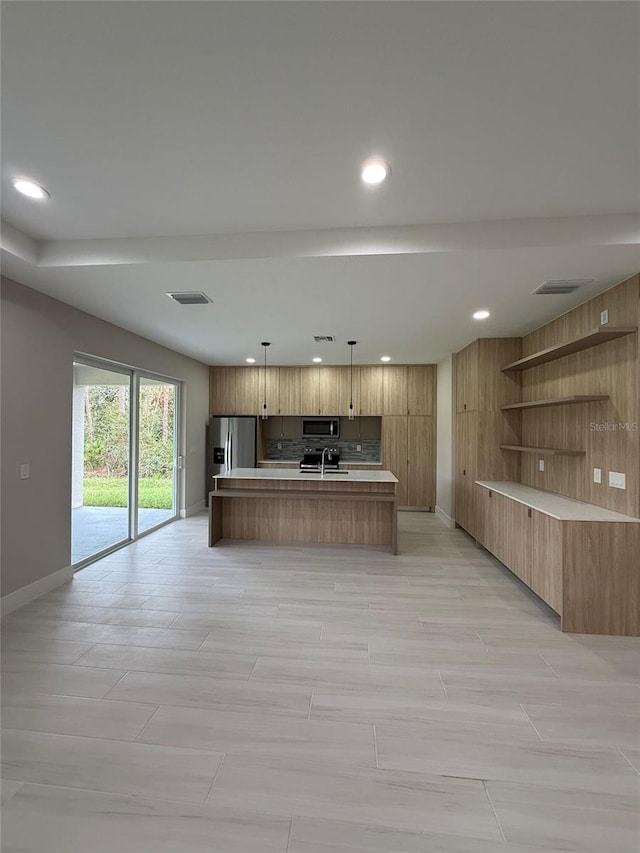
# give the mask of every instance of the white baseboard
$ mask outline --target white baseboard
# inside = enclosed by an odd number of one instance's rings
[[[455,527],[455,520],[445,513],[440,507],[436,505],[435,512],[436,514],[448,527],[453,528]]]
[[[68,566],[42,578],[15,591],[3,597],[0,602],[1,615],[6,615],[20,607],[38,598],[53,589],[61,585],[70,581],[73,577],[74,571],[72,567]]]
[[[184,510],[180,510],[180,517],[185,518],[189,517],[205,510],[206,508],[206,503],[204,499],[203,499],[191,505]]]

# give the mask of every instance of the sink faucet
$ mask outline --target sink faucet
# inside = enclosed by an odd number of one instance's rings
[[[325,470],[325,454],[329,452],[329,448],[325,446],[323,449],[322,453],[321,464],[321,476],[324,476]]]

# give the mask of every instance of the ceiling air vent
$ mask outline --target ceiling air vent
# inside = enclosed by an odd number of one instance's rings
[[[212,300],[207,295],[202,292],[168,292],[166,295],[181,305],[199,305],[212,303]]]
[[[329,335],[321,336],[323,335],[315,335],[313,340],[317,343],[330,342],[335,342],[335,336]]]
[[[594,280],[547,280],[531,293],[541,295],[559,295],[571,293],[583,286],[592,282]]]

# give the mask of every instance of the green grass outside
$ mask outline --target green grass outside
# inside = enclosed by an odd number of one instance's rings
[[[127,507],[128,502],[128,485],[127,478],[84,477],[83,506]],[[171,479],[149,478],[139,480],[139,507],[144,508],[172,509],[173,485]]]

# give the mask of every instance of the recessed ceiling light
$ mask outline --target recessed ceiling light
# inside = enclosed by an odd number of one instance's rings
[[[385,161],[378,159],[374,159],[366,162],[363,167],[361,173],[361,177],[364,183],[371,185],[378,185],[385,181],[391,173],[391,167]]]
[[[322,362],[322,358],[320,357],[315,357],[311,360],[315,363],[320,363]]]
[[[472,317],[477,320],[482,320],[486,319],[490,316],[490,312],[485,309],[475,311]]]
[[[254,364],[256,361],[256,359],[252,357],[247,357],[246,360],[246,362],[250,364]]]
[[[22,194],[32,199],[39,200],[49,199],[50,195],[48,191],[34,181],[26,178],[17,177],[12,179],[12,182],[16,190]]]
[[[389,356],[383,356],[379,359],[383,362],[389,362],[391,359],[391,357]]]

